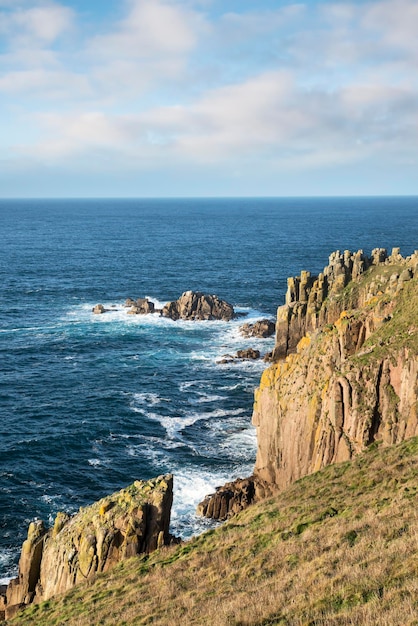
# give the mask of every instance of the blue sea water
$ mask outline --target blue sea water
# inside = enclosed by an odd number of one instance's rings
[[[149,297],[159,304],[176,298],[189,289],[215,293],[230,302],[250,320],[274,316],[277,306],[283,303],[287,277],[305,269],[321,272],[333,250],[385,247],[399,246],[405,256],[418,247],[418,198],[307,198],[303,199],[44,200],[0,200],[0,579],[15,575],[19,551],[30,521],[36,517],[50,523],[58,510],[73,511],[133,481],[172,471],[175,476],[175,496],[172,519],[172,533],[187,537],[204,529],[210,523],[194,516],[195,504],[218,485],[234,477],[251,474],[257,444],[251,421],[253,393],[265,364],[261,361],[219,365],[221,355],[254,345],[266,353],[274,341],[242,339],[238,330],[244,319],[227,322],[175,322],[154,316],[129,316],[123,306],[126,297]],[[113,310],[102,316],[92,315],[92,307],[99,302]]]

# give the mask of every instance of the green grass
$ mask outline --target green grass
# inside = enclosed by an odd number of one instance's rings
[[[281,624],[289,626],[324,625],[334,626],[353,625],[418,626],[418,510],[416,504],[418,481],[418,437],[389,448],[375,445],[351,462],[330,466],[297,482],[282,494],[249,508],[225,524],[184,544],[162,549],[148,556],[134,558],[122,563],[105,575],[97,576],[95,581],[80,585],[64,596],[40,605],[31,606],[10,622],[10,626],[38,626],[146,625],[199,624],[255,626]]]

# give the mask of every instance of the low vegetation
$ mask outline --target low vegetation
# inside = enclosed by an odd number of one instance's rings
[[[220,527],[181,545],[162,549],[146,557],[137,557],[122,563],[109,573],[79,586],[66,595],[39,605],[31,606],[10,622],[10,626],[172,625],[177,624],[192,625],[268,626],[272,625],[307,626],[409,626],[418,625],[418,437],[386,449],[375,444],[352,462],[330,466],[293,484],[288,490],[269,500],[253,506]]]

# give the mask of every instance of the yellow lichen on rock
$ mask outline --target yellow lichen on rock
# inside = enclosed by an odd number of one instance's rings
[[[100,516],[104,516],[111,508],[113,505],[113,503],[111,501],[107,500],[103,502],[102,503],[99,508],[99,514]]]
[[[297,345],[296,349],[298,354],[302,353],[303,351],[311,345],[311,339],[310,335],[305,335],[305,336],[301,338]]]
[[[27,540],[23,543],[18,578],[11,582],[6,594],[7,604],[11,612],[13,606],[46,600],[69,589],[99,572],[105,572],[122,560],[143,552],[150,552],[170,541],[169,525],[173,493],[173,475],[165,475],[149,481],[138,481],[124,489],[87,507],[81,507],[79,513],[71,517],[63,513],[58,513],[53,528],[46,532],[42,522],[32,522],[29,527]]]
[[[396,443],[418,433],[417,400],[418,343],[416,339],[417,319],[418,263],[396,257],[397,266],[392,266],[384,250],[376,249],[368,261],[362,254],[336,253],[330,257],[330,264],[320,281],[323,286],[333,280],[331,290],[321,292],[325,299],[315,299],[317,286],[314,277],[309,278],[306,289],[312,284],[312,291],[308,295],[311,313],[316,310],[314,318],[308,316],[306,304],[300,300],[300,285],[306,274],[288,283],[287,304],[278,310],[276,344],[273,357],[280,360],[280,365],[270,367],[262,376],[254,408],[253,422],[257,429],[258,448],[255,469],[256,478],[282,488],[304,475],[331,463],[351,458],[374,440],[382,440],[386,444]],[[336,278],[339,273],[345,276],[344,281]],[[351,273],[357,277],[350,283]],[[404,288],[397,289],[401,281]]]

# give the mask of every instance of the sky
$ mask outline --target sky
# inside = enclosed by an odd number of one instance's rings
[[[258,0],[0,0],[0,197],[128,197],[418,195],[418,0],[308,1]]]

